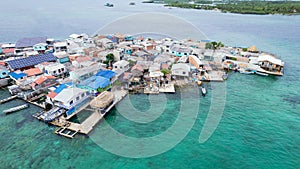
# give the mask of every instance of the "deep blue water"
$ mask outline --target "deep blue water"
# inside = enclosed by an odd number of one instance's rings
[[[226,84],[226,103],[222,118],[217,128],[211,137],[204,143],[199,144],[199,135],[208,116],[209,108],[219,106],[213,100],[213,93],[218,86],[210,86],[206,97],[192,97],[197,88],[183,89],[175,95],[158,96],[132,95],[128,97],[134,108],[141,111],[140,115],[162,113],[155,121],[143,124],[127,120],[121,113],[127,112],[130,105],[123,101],[106,117],[107,125],[103,122],[97,125],[96,129],[89,137],[79,136],[71,140],[53,134],[55,128],[44,124],[30,117],[39,108],[33,107],[8,116],[0,115],[0,151],[2,155],[0,158],[1,168],[300,168],[300,115],[299,111],[300,105],[300,51],[300,16],[264,15],[246,15],[223,13],[212,11],[164,8],[160,5],[148,4],[142,4],[136,1],[136,6],[128,6],[128,1],[109,1],[115,4],[114,8],[104,8],[105,1],[80,0],[74,1],[69,0],[61,1],[11,0],[13,1],[0,1],[1,13],[0,42],[15,42],[18,38],[32,36],[46,36],[56,38],[66,38],[69,34],[86,32],[91,35],[120,17],[147,12],[156,12],[174,15],[181,18],[194,25],[204,33],[209,39],[219,40],[230,46],[245,46],[256,45],[258,49],[276,54],[285,62],[285,75],[281,77],[270,77],[248,76],[235,73],[231,73]],[[108,124],[117,131],[126,135],[139,138],[150,137],[160,134],[169,129],[179,116],[179,105],[185,105],[189,107],[182,112],[188,115],[194,113],[193,108],[197,108],[198,114],[195,118],[195,123],[184,139],[173,148],[168,151],[158,155],[146,158],[128,158],[112,154],[99,145],[109,145],[118,149],[124,149],[131,153],[138,152],[143,145],[136,145],[136,149],[125,143],[122,137],[107,141],[109,134]],[[168,29],[170,34],[180,30],[186,30],[190,37],[197,37],[191,29],[179,25]],[[12,106],[22,104],[22,101],[18,100],[0,106],[0,111]],[[170,136],[170,140],[158,140],[158,149],[172,141]],[[9,96],[6,91],[0,90],[0,99]],[[173,136],[182,135],[179,129]],[[104,139],[107,144],[100,142]]]

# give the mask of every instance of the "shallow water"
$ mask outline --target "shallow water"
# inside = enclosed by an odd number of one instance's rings
[[[40,109],[34,106],[7,116],[0,114],[0,151],[2,155],[0,158],[1,168],[300,168],[300,134],[300,115],[299,111],[300,105],[300,75],[299,57],[300,39],[300,16],[265,15],[267,16],[227,14],[210,11],[202,11],[182,9],[170,9],[150,4],[138,4],[134,6],[127,6],[128,2],[111,1],[115,4],[115,8],[104,8],[104,1],[57,1],[37,2],[33,0],[19,1],[0,1],[1,6],[7,6],[1,12],[0,19],[2,23],[0,29],[0,41],[12,42],[21,37],[45,35],[56,38],[64,38],[73,33],[85,32],[92,34],[102,27],[118,17],[144,12],[154,11],[171,14],[185,19],[200,29],[211,39],[220,40],[229,45],[236,46],[245,46],[256,45],[258,49],[274,53],[285,61],[285,75],[281,77],[264,77],[231,73],[226,84],[226,103],[222,118],[217,128],[211,137],[204,143],[200,144],[198,139],[211,105],[214,87],[209,88],[207,97],[199,96],[200,102],[198,115],[192,128],[186,137],[171,150],[153,157],[138,159],[121,157],[107,152],[93,141],[98,132],[107,132],[105,127],[101,121],[89,137],[79,135],[74,139],[70,140],[53,134],[55,128],[33,119],[31,115]],[[164,106],[157,106],[153,110],[164,109],[163,113],[154,121],[148,124],[141,124],[130,121],[123,117],[118,110],[129,106],[122,102],[105,117],[106,121],[116,130],[129,136],[141,138],[154,136],[163,132],[171,126],[178,116],[178,107],[183,101],[180,96],[189,90],[181,90],[181,93],[165,96],[166,102]],[[130,95],[129,99],[134,107],[142,113],[152,108],[148,95]],[[20,100],[17,100],[0,105],[0,112],[5,109],[24,102]],[[8,92],[0,90],[0,99],[9,96]],[[122,147],[127,146],[118,144],[124,140],[112,140],[116,147]],[[183,97],[184,101],[189,102],[196,98]],[[161,96],[151,96],[153,100],[159,100]],[[81,116],[77,120],[82,120]]]

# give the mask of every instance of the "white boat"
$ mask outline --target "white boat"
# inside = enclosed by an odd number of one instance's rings
[[[201,87],[201,89],[202,95],[206,95],[207,92],[205,87]]]
[[[242,74],[249,74],[247,75],[251,74],[254,74],[256,72],[254,70],[246,69],[239,69],[239,72]]]
[[[22,105],[8,109],[3,111],[3,113],[7,114],[17,111],[30,107],[29,106],[28,104],[24,104]]]
[[[268,76],[268,74],[267,73],[259,72],[255,72],[255,74],[262,76]]]

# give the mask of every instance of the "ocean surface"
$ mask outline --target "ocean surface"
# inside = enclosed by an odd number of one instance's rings
[[[78,135],[75,139],[67,139],[54,134],[55,127],[46,125],[30,116],[41,109],[31,105],[29,109],[8,115],[0,114],[0,168],[129,168],[206,168],[260,168],[264,169],[275,168],[296,169],[300,168],[300,38],[300,16],[266,15],[246,15],[223,13],[212,11],[166,8],[161,5],[143,4],[136,0],[136,6],[128,6],[129,1],[109,1],[116,6],[111,8],[104,7],[105,1],[83,0],[48,1],[22,0],[0,1],[1,12],[0,42],[14,42],[21,37],[44,36],[62,39],[73,33],[83,33],[94,34],[104,29],[114,21],[121,17],[154,12],[176,16],[199,29],[209,39],[221,41],[227,45],[234,46],[245,46],[256,45],[261,50],[276,54],[285,62],[285,73],[283,77],[264,77],[252,75],[243,75],[232,72],[226,82],[222,84],[206,84],[208,91],[208,95],[204,97],[199,95],[198,88],[193,87],[178,89],[176,94],[151,96],[143,95],[130,95],[108,114],[104,121],[100,122],[89,136]],[[148,145],[125,144],[125,139],[120,136],[111,140],[109,126],[118,132],[133,138],[150,138],[163,133],[173,127],[176,122],[178,130],[165,139],[153,141],[153,144],[159,144],[153,150],[162,149],[176,137],[183,134],[183,139],[163,152],[156,155],[143,158],[136,158],[144,155],[138,152],[143,145],[146,150]],[[211,108],[220,106],[218,95],[213,95],[220,85],[225,86],[225,106],[219,124],[209,139],[203,143],[199,143],[199,137],[205,122],[209,117]],[[167,29],[170,34],[175,35],[176,31],[183,32],[191,37],[198,37],[192,30],[180,24],[175,27],[171,26]],[[23,104],[22,100],[17,100],[0,105],[0,112],[13,106]],[[192,123],[182,123],[177,125],[176,120],[181,114],[192,117]],[[138,154],[135,159],[109,151],[111,147],[117,152],[125,149],[130,154]],[[138,112],[130,121],[124,113],[133,111],[128,108],[132,108]],[[154,120],[147,123],[135,122],[148,115]],[[0,88],[0,99],[8,97],[10,93]],[[190,124],[191,127],[185,136],[182,129]],[[86,115],[82,114],[73,121],[82,121]],[[154,24],[147,26],[149,30],[157,28]]]

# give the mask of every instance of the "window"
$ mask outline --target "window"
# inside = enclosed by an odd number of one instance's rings
[[[76,101],[79,101],[80,97],[78,97],[80,96],[76,97]]]
[[[82,93],[81,95],[82,99],[85,95],[85,93]]]
[[[5,76],[8,74],[6,72],[2,72],[2,75]]]
[[[72,105],[73,103],[73,99],[72,102],[71,100],[69,104]]]
[[[53,74],[56,74],[56,71],[53,71]]]
[[[61,71],[64,72],[64,68],[61,68]]]
[[[183,70],[182,74],[186,74],[185,70],[184,72]]]
[[[184,55],[187,55],[187,53],[184,53]]]
[[[117,66],[114,67],[117,69]]]

